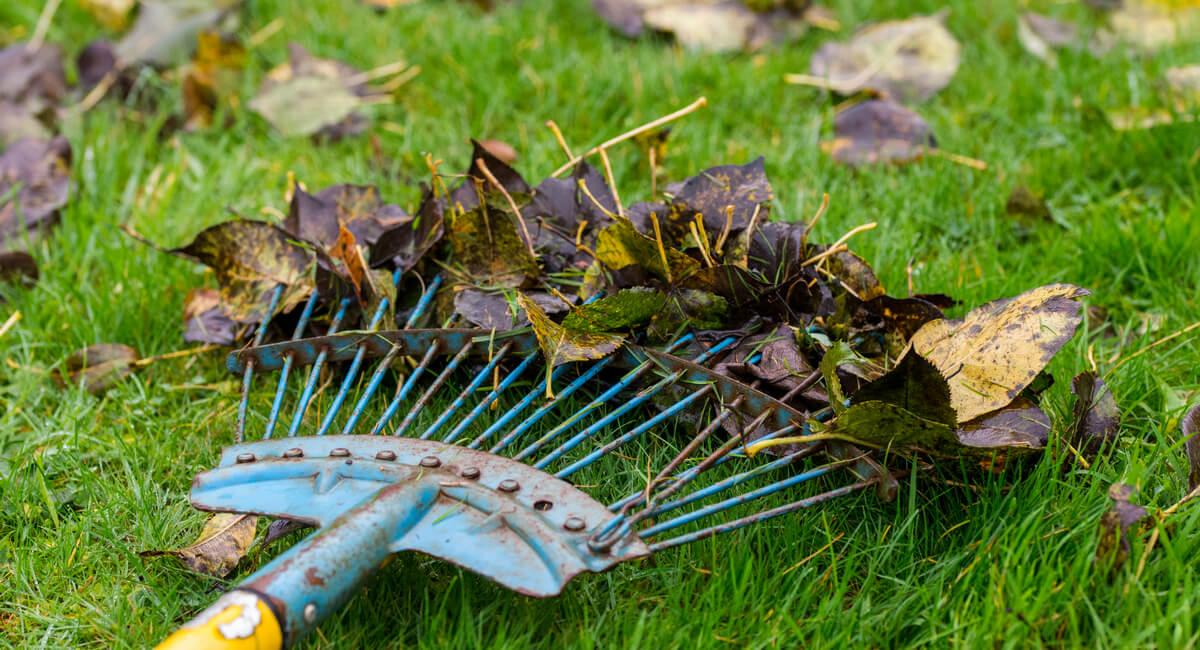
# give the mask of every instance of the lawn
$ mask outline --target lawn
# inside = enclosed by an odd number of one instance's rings
[[[73,192],[56,233],[32,249],[42,276],[32,289],[3,288],[0,323],[19,310],[21,320],[0,339],[0,643],[13,647],[146,647],[211,602],[226,582],[198,577],[171,561],[138,558],[138,550],[177,547],[192,539],[204,518],[186,503],[192,475],[213,465],[232,435],[238,388],[218,352],[155,363],[100,396],[56,385],[45,373],[74,350],[95,343],[119,341],[149,356],[184,348],[180,315],[188,289],[216,284],[202,268],[139,244],[118,229],[123,224],[173,247],[234,212],[264,218],[284,209],[288,171],[314,189],[341,182],[376,184],[391,203],[414,204],[416,181],[428,176],[421,152],[432,152],[456,171],[469,160],[468,137],[504,139],[521,154],[515,166],[532,181],[564,162],[545,120],[554,119],[577,151],[706,96],[709,105],[674,125],[664,166],[673,180],[764,154],[782,220],[808,219],[828,192],[832,200],[813,237],[828,242],[863,222],[879,223],[851,244],[901,296],[911,261],[917,291],[952,294],[968,307],[1054,281],[1090,288],[1089,304],[1107,309],[1107,320],[1089,319],[1049,368],[1059,378],[1044,402],[1059,432],[1071,415],[1070,376],[1096,363],[1102,375],[1136,352],[1200,319],[1200,219],[1194,218],[1200,129],[1189,123],[1121,133],[1106,126],[1098,110],[1161,106],[1165,69],[1200,62],[1200,46],[1182,45],[1150,55],[1119,48],[1100,58],[1064,51],[1053,68],[1024,53],[1016,38],[1017,3],[952,1],[947,25],[963,44],[962,66],[948,88],[918,106],[945,150],[988,162],[983,172],[936,157],[903,166],[847,169],[820,152],[836,104],[824,90],[785,84],[783,74],[804,71],[816,47],[861,23],[939,10],[936,2],[830,2],[844,28],[838,35],[816,30],[797,43],[738,56],[688,53],[660,40],[627,41],[609,31],[583,0],[521,0],[482,14],[471,3],[429,0],[379,14],[352,1],[252,0],[237,31],[244,39],[279,18],[284,28],[253,49],[243,97],[250,97],[266,69],[286,60],[288,40],[365,69],[404,59],[423,69],[392,103],[369,108],[386,165],[376,165],[366,136],[329,144],[284,138],[247,110],[232,110],[230,126],[160,137],[162,124],[178,107],[178,91],[149,75],[142,90],[158,98],[157,112],[110,98],[62,126],[73,147]],[[1200,388],[1200,335],[1188,332],[1123,363],[1107,378],[1123,414],[1121,447],[1086,469],[1054,457],[999,475],[962,474],[974,490],[931,481],[905,486],[894,504],[863,494],[573,581],[558,599],[521,597],[443,562],[411,555],[397,557],[373,584],[303,642],[302,647],[625,647],[968,646],[1192,647],[1200,644],[1200,509],[1186,507],[1171,519],[1142,567],[1142,540],[1116,575],[1093,566],[1099,522],[1113,481],[1135,485],[1142,505],[1165,509],[1186,493],[1186,466],[1177,416]],[[108,35],[73,1],[61,6],[46,37],[73,55],[91,39]],[[612,152],[618,187],[627,204],[650,193],[649,167],[635,146]],[[41,0],[17,0],[0,5],[0,39],[26,39],[43,7]],[[1005,214],[1005,197],[1020,184],[1046,195],[1054,220],[1024,223]],[[1084,5],[1034,0],[1029,8],[1076,20],[1094,20]]]

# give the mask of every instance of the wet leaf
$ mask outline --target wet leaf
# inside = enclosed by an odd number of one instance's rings
[[[263,541],[260,548],[266,548],[276,541],[294,532],[314,527],[311,524],[296,520],[286,519],[275,519],[269,524]]]
[[[194,129],[212,125],[214,114],[220,106],[229,104],[240,84],[240,78],[247,59],[245,49],[235,39],[210,31],[203,31],[198,34],[196,51],[191,64],[183,71],[182,86],[185,128]]]
[[[289,47],[289,62],[270,70],[255,96],[249,103],[250,108],[261,115],[285,136],[300,136],[315,135],[332,140],[361,133],[367,126],[366,118],[355,111],[362,105],[362,96],[368,92],[364,84],[355,82],[360,73],[359,69],[339,61],[315,57],[293,42]]]
[[[212,268],[220,285],[222,307],[228,317],[238,322],[256,322],[267,316],[271,293],[278,284],[286,287],[280,301],[279,311],[286,311],[306,297],[313,285],[309,272],[315,258],[314,253],[297,243],[292,236],[274,225],[264,222],[239,219],[218,224],[199,233],[192,242],[171,252],[193,259]]]
[[[956,413],[950,404],[950,391],[946,381],[935,366],[919,354],[910,349],[896,366],[884,375],[862,387],[851,396],[851,405],[869,401],[877,401],[898,406],[925,419],[952,427],[957,423]]]
[[[76,57],[76,65],[79,75],[78,83],[81,89],[89,91],[104,79],[106,75],[115,70],[117,63],[115,47],[112,42],[101,40],[89,42]]]
[[[627,267],[640,267],[656,278],[666,282],[677,282],[700,269],[700,263],[686,254],[666,246],[660,251],[659,245],[654,238],[641,234],[628,219],[618,217],[612,225],[605,228],[598,233],[596,248],[596,260],[613,270],[618,271]],[[665,252],[666,260],[662,259]]]
[[[881,163],[907,163],[921,158],[929,148],[937,146],[929,126],[918,114],[894,102],[883,100],[867,100],[854,105],[838,113],[834,119],[834,140],[821,142],[821,148],[839,162],[849,165],[867,165]]]
[[[842,251],[828,257],[828,269],[840,282],[842,287],[853,293],[859,300],[868,301],[884,295],[885,291],[874,272],[868,263],[852,251]]]
[[[820,363],[819,368],[825,381],[826,389],[829,395],[830,403],[835,412],[839,415],[845,411],[848,405],[838,370],[841,366],[857,363],[860,358],[846,342],[838,342],[825,351]]]
[[[453,262],[462,267],[471,278],[479,283],[496,287],[518,287],[539,276],[538,263],[530,253],[514,219],[504,208],[502,200],[477,206],[463,213],[455,213],[449,221],[447,236],[453,255]]]
[[[944,26],[946,12],[927,16],[917,16],[906,20],[881,22],[858,30],[849,42],[827,42],[814,55],[810,63],[810,74],[826,80],[837,93],[848,95],[867,89],[874,90],[883,96],[903,103],[924,101],[946,86],[954,75],[959,64],[959,44]]]
[[[722,251],[716,249],[717,241],[733,243],[732,237],[746,229],[753,218],[760,223],[768,221],[773,192],[765,173],[764,158],[761,156],[746,165],[728,165],[710,168],[687,180],[674,196],[671,203],[669,219],[679,238],[688,232],[688,224],[694,223],[696,215],[700,215],[715,256],[720,256]]]
[[[760,355],[757,363],[745,363],[745,354],[736,362],[723,361],[715,367],[720,372],[751,381],[757,380],[761,382],[759,389],[765,391],[769,388],[774,388],[776,393],[788,394],[810,380],[810,375],[816,371],[797,344],[795,332],[788,325],[780,325],[770,334],[755,340],[753,346],[747,349]],[[828,401],[820,389],[808,389],[802,397],[818,401]]]
[[[380,234],[370,249],[370,259],[372,266],[377,267],[389,263],[401,271],[407,271],[413,268],[421,259],[442,237],[444,232],[443,223],[444,208],[442,202],[434,198],[431,191],[427,187],[423,187],[422,201],[416,216],[406,222],[402,222]]]
[[[468,288],[454,293],[454,309],[467,320],[479,327],[501,331],[516,329],[527,326],[529,321],[523,309],[516,305],[515,295],[508,293],[489,292],[477,289]],[[567,310],[567,305],[551,294],[540,292],[530,292],[525,295],[537,304],[548,314],[559,313]]]
[[[1185,439],[1185,450],[1189,463],[1188,486],[1189,491],[1195,490],[1200,484],[1200,402],[1189,410],[1183,418],[1181,422],[1182,433]]]
[[[591,333],[614,332],[621,332],[649,323],[662,309],[667,300],[667,296],[659,291],[645,286],[631,289],[624,289],[614,295],[604,297],[587,304],[572,308],[563,321],[563,327],[574,331]]]
[[[107,343],[91,345],[70,355],[63,363],[65,374],[65,381],[75,385],[81,385],[89,392],[95,394],[101,393],[131,373],[133,363],[139,359],[137,351],[131,347],[123,344]],[[61,373],[58,378],[63,381]]]
[[[1034,221],[1049,221],[1053,219],[1048,205],[1043,197],[1024,186],[1016,186],[1010,193],[1006,201],[1005,210],[1008,215],[1024,218]]]
[[[547,362],[548,369],[570,362],[600,359],[620,348],[625,343],[621,336],[572,331],[552,321],[534,301],[522,294],[518,293],[518,304],[526,312]]]
[[[687,48],[715,52],[757,49],[771,42],[796,38],[808,30],[803,11],[805,3],[770,2],[758,7],[744,0],[592,0],[592,4],[599,15],[617,31],[630,38],[639,37],[646,29],[672,34],[679,43]]]
[[[367,306],[367,300],[377,294],[378,290],[368,269],[366,262],[353,234],[346,227],[341,226],[338,238],[328,251],[329,257],[340,264],[339,269],[343,278],[351,283],[360,306]]]
[[[686,328],[695,331],[721,329],[730,318],[730,309],[727,301],[719,295],[709,292],[691,289],[677,289],[668,294],[661,311],[654,316],[647,334],[652,341],[663,342],[671,340]]]
[[[1128,536],[1129,529],[1145,519],[1148,515],[1146,508],[1129,502],[1134,490],[1131,486],[1123,484],[1113,484],[1108,491],[1108,495],[1114,502],[1112,508],[1103,515],[1100,521],[1096,554],[1096,564],[1107,567],[1110,572],[1114,572],[1122,566],[1129,557],[1130,547]]]
[[[1110,24],[1117,37],[1144,50],[1154,51],[1177,44],[1193,43],[1200,39],[1200,5],[1190,0],[1124,0],[1121,7],[1109,14]]]
[[[228,317],[221,308],[220,294],[216,289],[192,289],[185,300],[183,319],[185,326],[184,341],[189,342],[223,345],[234,345],[239,325]]]
[[[931,302],[919,297],[896,298],[882,294],[864,303],[861,309],[877,314],[883,319],[887,331],[897,333],[907,342],[925,323],[945,317],[942,310]]]
[[[949,383],[952,404],[961,423],[1008,405],[1033,381],[1054,355],[1074,334],[1082,318],[1080,306],[1076,299],[1088,295],[1088,291],[1065,283],[1040,287],[1012,298],[997,300],[974,309],[962,319],[942,319],[927,323],[912,337],[911,346],[938,368]]]
[[[483,140],[479,142],[479,146],[506,164],[511,164],[517,159],[518,155],[515,149],[507,143],[502,141],[489,139],[490,140]]]
[[[0,246],[0,250],[5,250],[24,240],[25,231],[34,239],[58,221],[58,210],[67,203],[70,187],[69,176],[71,160],[71,149],[65,137],[58,136],[48,141],[25,139],[10,146],[0,158]]]
[[[171,550],[160,550],[143,551],[138,554],[142,557],[157,557],[169,555],[177,558],[192,571],[206,575],[221,577],[228,575],[245,555],[254,540],[258,517],[251,515],[228,513],[215,513],[209,517],[196,542],[184,548]]]
[[[376,187],[372,185],[363,186],[340,184],[325,188],[314,195],[297,188],[294,193],[287,217],[281,225],[283,229],[303,239],[328,249],[336,243],[340,235],[340,228],[344,227],[350,231],[357,242],[363,245],[373,245],[383,233],[411,221],[411,217],[398,205],[384,204]]]
[[[39,277],[38,267],[33,257],[24,251],[13,251],[9,252],[0,252],[0,284],[26,284],[31,285],[35,283]],[[0,294],[0,302],[5,301]]]
[[[999,410],[978,417],[960,425],[956,433],[960,442],[967,446],[979,448],[1020,447],[1034,449],[1039,449],[1045,446],[1051,429],[1051,423],[1047,415],[1033,402],[1023,397],[1019,397],[1010,404]]]
[[[234,17],[240,5],[240,0],[141,0],[136,18],[132,27],[114,47],[116,66],[122,68],[137,64],[145,64],[163,67],[182,62],[191,54],[197,42],[197,35],[203,30],[232,31],[219,28],[231,26],[224,23]]]
[[[491,153],[478,142],[472,140],[472,155],[470,164],[464,174],[465,180],[449,194],[452,204],[461,205],[463,210],[471,210],[479,205],[479,186],[485,195],[495,190],[490,184],[486,177],[475,161],[482,159],[490,172],[504,189],[511,194],[530,194],[532,188],[528,184],[514,169]]]
[[[25,137],[47,138],[57,121],[56,109],[67,92],[67,85],[60,48],[50,43],[33,50],[27,43],[17,43],[0,50],[0,147],[6,147]]]
[[[319,77],[297,77],[263,90],[248,103],[249,107],[263,117],[285,136],[308,136],[346,120],[360,105],[360,100],[341,81]]]
[[[1071,391],[1076,397],[1073,409],[1073,418],[1068,430],[1068,440],[1075,449],[1085,454],[1092,455],[1098,453],[1105,444],[1114,441],[1119,434],[1120,413],[1117,405],[1105,382],[1097,376],[1094,371],[1087,371],[1078,374],[1072,381]]]
[[[1114,40],[1111,33],[1101,30],[1094,33],[1089,41],[1085,43],[1082,31],[1076,24],[1055,19],[1032,12],[1023,12],[1018,18],[1018,39],[1022,46],[1031,54],[1053,66],[1057,65],[1056,49],[1068,48],[1078,50],[1085,47],[1095,56],[1102,56],[1114,46]]]

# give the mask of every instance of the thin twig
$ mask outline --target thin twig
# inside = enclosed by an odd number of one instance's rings
[[[655,213],[651,211],[650,217],[655,235],[655,240],[664,266],[664,270],[668,284],[673,284],[673,280],[670,265],[667,257],[658,219]]]
[[[817,211],[808,224],[807,231],[811,232],[819,220],[827,210],[830,202],[830,195],[827,193],[823,193],[822,202]]]
[[[488,181],[490,182],[500,191],[507,201],[519,225],[527,244],[530,255],[536,260],[537,256],[534,250],[533,242],[519,209],[512,197],[508,192],[498,181],[488,168],[483,158],[477,158],[475,162]]]
[[[693,237],[697,242],[697,246],[699,249],[704,260],[709,267],[715,267],[716,265],[706,249],[706,243],[697,229],[695,221],[688,224],[689,230]]]
[[[582,155],[574,157],[564,165],[553,172],[550,176],[556,177],[574,166],[588,156],[635,137],[641,134],[652,130],[672,121],[689,114],[707,105],[707,99],[702,96],[691,104],[679,110],[645,124],[611,139],[587,151]]]
[[[43,44],[50,25],[55,14],[62,0],[47,0],[40,15],[34,31],[27,45],[27,50],[31,52],[36,52]]]
[[[135,367],[144,367],[160,361],[196,355],[222,348],[223,346],[213,344],[209,344],[194,348],[185,349],[145,358],[134,361],[129,365]]]
[[[0,327],[0,337],[2,337],[21,319],[22,315],[20,311],[18,310],[8,317],[4,323]]]
[[[959,164],[979,170],[987,170],[988,164],[984,161],[953,153],[932,147],[928,147],[923,150],[930,155],[943,158]]]
[[[574,157],[561,131],[556,122],[552,120],[548,120],[545,124],[553,133],[557,142],[563,150],[568,160],[574,159]]]
[[[357,86],[370,81],[402,72],[410,66],[406,61],[400,60],[377,67],[348,77],[343,81],[343,85],[348,86]]]
[[[253,48],[259,46],[272,36],[281,30],[284,26],[284,22],[282,18],[276,18],[249,37],[246,42],[249,48]]]
[[[715,244],[715,248],[718,254],[723,254],[723,247],[730,232],[732,227],[733,211],[733,206],[731,205],[726,206],[726,222]]]
[[[861,225],[851,230],[829,246],[827,250],[802,262],[801,266],[805,266],[812,264],[833,254],[837,248],[843,244],[854,235],[860,232],[873,229],[877,227],[877,222],[870,223]]]
[[[1140,558],[1135,575],[1139,579],[1143,572],[1150,553],[1156,545],[1159,537],[1161,526],[1169,516],[1173,514],[1184,504],[1200,495],[1200,485],[1199,485],[1173,505],[1167,509],[1159,512],[1157,516],[1157,524]]]
[[[585,183],[584,179],[580,178],[577,183],[581,190],[595,205],[603,213],[607,216],[614,219],[618,217],[617,216],[601,204],[598,200],[592,193]]]
[[[375,87],[374,90],[381,93],[391,93],[400,87],[406,84],[420,74],[422,68],[418,65],[414,65],[402,73],[385,83]]]
[[[617,207],[618,214],[623,218],[625,215],[615,179],[609,159],[605,150],[601,149],[598,153],[601,159],[612,194]]]
[[[881,56],[853,77],[839,81],[833,81],[832,76],[819,77],[806,74],[791,73],[784,75],[784,81],[791,84],[812,86],[837,92],[841,94],[849,94],[870,79],[870,77],[880,70],[886,62],[891,59],[891,52],[885,56]]]
[[[1187,327],[1146,346],[1134,353],[1120,360],[1115,366],[1105,373],[1106,378],[1125,363],[1166,342],[1189,332],[1200,327],[1200,320]]]

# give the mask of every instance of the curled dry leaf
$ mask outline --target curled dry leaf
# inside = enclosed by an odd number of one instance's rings
[[[1069,284],[1055,284],[1041,287],[1012,298],[997,300],[974,309],[962,319],[945,319],[929,322],[916,332],[910,343],[913,349],[933,363],[948,381],[952,403],[960,424],[1010,404],[1037,376],[1059,349],[1071,338],[1082,319],[1080,305],[1076,299],[1089,295],[1088,291]]]
[[[289,207],[289,213],[280,227],[300,238],[328,249],[338,241],[342,226],[350,231],[359,245],[374,245],[383,233],[411,221],[411,217],[398,205],[384,204],[376,187],[372,185],[363,186],[343,184],[328,187],[315,194],[310,194],[300,188],[296,189]]]
[[[449,221],[447,233],[453,255],[453,262],[464,269],[468,276],[479,283],[496,287],[514,287],[521,286],[539,275],[537,260],[531,255],[515,221],[502,197],[495,194],[488,197],[489,202],[460,213],[455,213]]]
[[[399,223],[380,234],[370,248],[370,260],[373,267],[378,267],[390,263],[403,272],[413,268],[421,259],[443,236],[444,203],[434,197],[428,187],[422,187],[422,201],[415,217]]]
[[[959,44],[944,26],[946,12],[927,16],[918,16],[905,20],[884,22],[862,28],[846,43],[825,43],[814,55],[810,63],[810,74],[828,81],[829,87],[841,94],[850,94],[869,89],[883,96],[903,103],[924,101],[946,86],[954,75],[959,64]]]
[[[1073,447],[1082,453],[1092,455],[1098,453],[1105,444],[1115,440],[1119,432],[1120,412],[1114,399],[1105,382],[1097,376],[1094,371],[1086,371],[1077,375],[1072,381],[1071,391],[1076,397],[1073,409],[1073,418],[1068,430],[1068,440]]]
[[[464,181],[449,194],[452,205],[461,205],[463,210],[469,210],[479,205],[479,197],[481,190],[485,195],[498,191],[490,183],[487,177],[476,161],[482,160],[488,171],[510,195],[528,195],[532,189],[518,172],[476,141],[471,140],[472,150],[471,161],[464,175]]]
[[[509,144],[499,140],[489,139],[478,142],[480,146],[498,159],[507,164],[513,163],[518,157],[516,150]]]
[[[246,51],[236,39],[211,31],[203,31],[198,34],[196,51],[191,63],[183,71],[182,90],[185,128],[194,129],[211,126],[214,114],[220,106],[230,103],[240,84],[240,78],[247,59]]]
[[[1185,450],[1189,463],[1188,486],[1189,491],[1195,490],[1200,484],[1200,402],[1189,410],[1181,421],[1181,427],[1185,442]]]
[[[520,307],[526,312],[547,362],[546,383],[546,390],[549,397],[551,388],[550,379],[552,369],[564,363],[600,359],[614,352],[624,344],[624,338],[614,335],[577,332],[568,329],[552,321],[534,301],[519,292],[517,298]]]
[[[1147,511],[1145,507],[1129,502],[1135,488],[1124,484],[1113,484],[1108,491],[1108,495],[1113,501],[1112,508],[1103,515],[1100,521],[1096,554],[1096,564],[1107,566],[1110,572],[1115,572],[1128,559],[1130,552],[1128,533],[1130,528],[1146,519]]]
[[[1039,449],[1045,446],[1051,430],[1051,423],[1048,416],[1033,402],[1023,397],[1019,397],[1010,404],[1001,409],[981,416],[961,424],[956,433],[960,442],[970,447],[991,449],[1005,447],[1013,447]]]
[[[929,125],[918,114],[894,102],[883,100],[868,100],[854,105],[838,113],[834,119],[834,140],[821,142],[821,148],[839,162],[850,165],[874,164],[883,162],[904,163],[919,159],[928,148],[937,146]]]
[[[107,343],[93,345],[73,353],[62,363],[66,378],[61,374],[56,375],[60,382],[80,385],[93,394],[101,393],[131,373],[133,363],[140,358],[135,348],[121,344]]]
[[[24,251],[12,251],[8,252],[0,252],[0,284],[34,284],[39,277],[38,267],[33,257]],[[2,294],[0,292],[0,302],[5,302]]]
[[[681,241],[690,230],[689,225],[694,223],[697,216],[701,217],[713,254],[719,257],[725,252],[718,249],[717,243],[728,249],[724,242],[731,242],[750,225],[751,220],[761,223],[768,221],[773,192],[765,172],[764,158],[761,156],[746,165],[727,165],[710,168],[691,178],[674,190],[668,218],[673,241]]]
[[[518,329],[529,325],[529,320],[523,308],[516,304],[515,296],[510,294],[483,291],[478,289],[469,288],[456,292],[454,299],[454,309],[467,320],[481,328],[501,330]],[[533,301],[547,314],[560,313],[567,310],[568,306],[555,296],[544,292],[527,292],[526,297]]]
[[[254,540],[258,517],[251,515],[228,513],[216,513],[209,517],[196,542],[184,548],[171,550],[153,550],[139,552],[140,557],[157,557],[169,555],[177,558],[192,571],[210,576],[223,577],[229,574],[244,556]]]
[[[58,136],[50,140],[24,139],[10,146],[0,158],[0,202],[0,240],[0,250],[8,250],[15,244],[23,241],[25,231],[34,239],[58,221],[58,211],[68,200],[70,186],[69,175],[71,160],[71,148],[65,137]]]
[[[271,292],[279,285],[286,287],[278,309],[285,312],[304,298],[312,287],[309,270],[314,261],[314,253],[296,242],[293,236],[273,225],[265,222],[238,219],[213,226],[199,233],[192,242],[171,252],[195,260],[212,268],[220,284],[221,304],[227,316],[237,322],[257,322],[267,315]]]

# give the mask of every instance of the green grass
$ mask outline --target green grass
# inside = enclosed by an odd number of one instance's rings
[[[1023,53],[1015,38],[1016,3],[954,2],[947,24],[963,43],[962,67],[949,87],[919,107],[946,150],[986,160],[985,173],[933,158],[906,167],[853,170],[834,165],[816,146],[827,133],[833,104],[824,92],[783,84],[782,74],[802,70],[827,33],[753,56],[696,56],[652,40],[629,42],[612,35],[582,1],[525,0],[484,15],[465,3],[428,1],[380,15],[349,1],[289,2],[250,1],[240,33],[245,36],[282,17],[285,29],[252,52],[246,97],[269,67],[285,60],[288,39],[365,69],[403,58],[424,68],[393,105],[370,109],[388,166],[373,166],[366,137],[325,146],[281,138],[250,113],[235,110],[230,127],[160,139],[156,130],[179,102],[176,92],[150,78],[146,92],[161,95],[158,114],[109,100],[63,127],[74,148],[74,192],[55,236],[33,248],[43,276],[29,291],[5,286],[0,322],[17,309],[23,318],[0,342],[0,643],[14,647],[145,647],[210,602],[224,583],[197,577],[170,562],[137,558],[137,550],[178,546],[192,538],[202,519],[185,501],[192,474],[211,466],[231,437],[234,391],[184,388],[230,381],[217,354],[155,364],[100,397],[58,387],[43,374],[75,349],[97,342],[126,342],[148,357],[182,347],[180,313],[188,289],[215,284],[200,268],[134,243],[115,227],[127,223],[155,241],[178,246],[202,227],[227,219],[226,205],[248,216],[281,207],[289,169],[314,190],[336,182],[374,183],[394,202],[415,202],[414,182],[427,176],[420,152],[433,152],[454,170],[466,164],[469,136],[503,139],[522,153],[517,168],[535,181],[563,162],[544,120],[556,119],[577,151],[706,95],[711,105],[674,126],[666,166],[672,180],[764,153],[782,219],[806,218],[827,191],[833,200],[814,237],[827,241],[866,221],[880,226],[850,242],[895,293],[903,295],[910,258],[918,291],[951,293],[969,306],[1051,282],[1072,282],[1093,290],[1089,303],[1109,309],[1109,324],[1084,328],[1056,359],[1048,406],[1059,432],[1070,410],[1069,377],[1088,366],[1089,348],[1104,372],[1115,354],[1129,354],[1200,319],[1200,222],[1193,214],[1200,191],[1191,157],[1200,146],[1200,131],[1188,125],[1117,134],[1077,107],[1162,106],[1160,78],[1168,67],[1200,62],[1200,48],[1185,45],[1147,57],[1117,50],[1100,60],[1064,52],[1053,69]],[[305,647],[597,647],[996,646],[1192,647],[1200,644],[1200,509],[1187,508],[1171,520],[1142,571],[1135,558],[1111,579],[1091,564],[1107,486],[1118,479],[1139,486],[1141,503],[1166,508],[1186,491],[1177,406],[1198,390],[1199,339],[1189,334],[1154,348],[1111,374],[1110,385],[1124,413],[1122,449],[1089,469],[1062,470],[1058,457],[999,476],[966,475],[981,492],[924,481],[890,504],[862,495],[575,581],[552,601],[521,597],[437,560],[405,555],[305,642]],[[1056,222],[1022,226],[1004,215],[1004,197],[1019,183],[1047,194]],[[940,8],[937,2],[832,2],[846,26]],[[47,37],[73,54],[101,31],[70,1],[61,8]],[[631,145],[613,152],[621,196],[628,202],[649,195],[648,166]],[[0,23],[28,35],[41,9],[41,0],[19,0],[0,6]],[[1035,0],[1033,8],[1086,20],[1086,8]]]

